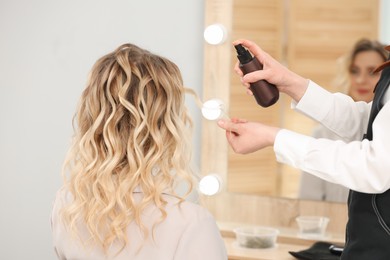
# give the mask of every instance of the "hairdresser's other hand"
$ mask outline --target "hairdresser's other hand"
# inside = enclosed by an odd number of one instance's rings
[[[240,119],[234,119],[230,120],[222,119],[218,121],[218,126],[225,130],[227,139],[234,152],[241,154],[246,154],[251,153],[264,148],[268,146],[272,146],[274,144],[275,138],[280,128],[268,126],[263,124]]]
[[[234,70],[239,75],[244,86],[247,87],[247,93],[252,94],[249,88],[249,83],[255,82],[263,79],[277,86],[280,92],[282,92],[288,95],[298,102],[306,91],[309,81],[309,80],[304,78],[288,69],[283,65],[277,61],[253,42],[245,39],[241,39],[233,42],[233,45],[241,44],[249,50],[263,65],[263,70],[260,70],[249,73],[244,76],[242,72],[239,68],[239,63],[236,63]]]

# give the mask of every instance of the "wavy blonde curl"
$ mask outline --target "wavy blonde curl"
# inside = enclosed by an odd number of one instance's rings
[[[89,233],[88,242],[101,247],[106,254],[113,242],[121,244],[121,250],[129,243],[126,231],[129,224],[134,221],[143,231],[145,239],[151,232],[143,225],[141,215],[145,208],[153,204],[159,209],[162,215],[162,222],[166,217],[165,202],[162,192],[169,192],[183,201],[193,188],[194,175],[190,167],[192,122],[187,113],[184,101],[185,91],[180,71],[174,63],[131,44],[125,44],[99,59],[93,67],[74,118],[74,126],[75,132],[72,144],[64,164],[63,173],[65,183],[64,188],[70,192],[73,200],[60,211],[63,221],[70,231],[80,237],[79,223],[84,223]],[[183,196],[179,196],[174,190],[179,180],[188,183],[188,192]],[[132,193],[140,189],[144,195],[142,201],[136,202]]]

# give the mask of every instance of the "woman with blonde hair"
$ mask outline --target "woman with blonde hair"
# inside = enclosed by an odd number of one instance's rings
[[[381,73],[373,73],[376,68],[385,61],[386,61],[388,53],[385,49],[385,45],[376,40],[371,40],[366,38],[362,38],[356,42],[350,52],[338,59],[339,69],[338,68],[339,73],[334,82],[335,87],[339,92],[350,95],[355,101],[363,101],[368,103],[371,102],[374,96],[374,88],[380,77]]]
[[[190,167],[191,154],[190,137],[192,122],[187,113],[184,100],[186,91],[183,85],[181,74],[177,66],[170,61],[131,44],[125,44],[98,60],[93,67],[81,98],[75,118],[76,124],[73,142],[64,165],[64,186],[57,194],[52,213],[52,227],[54,246],[59,259],[223,259],[227,259],[225,247],[214,219],[209,211],[184,199],[194,187],[194,175]],[[174,191],[178,184],[188,186],[188,191],[183,197]]]

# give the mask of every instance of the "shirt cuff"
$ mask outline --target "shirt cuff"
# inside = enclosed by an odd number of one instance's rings
[[[277,133],[274,144],[274,150],[276,157],[277,161],[281,163],[287,164],[294,167],[299,168],[303,165],[305,157],[307,153],[309,142],[314,138],[312,137],[306,136],[289,130],[283,129]]]
[[[291,108],[292,108],[319,122],[323,120],[327,116],[328,110],[329,112],[328,106],[331,106],[333,103],[333,95],[329,92],[314,82],[310,80],[308,87],[306,91],[301,99],[298,103],[293,101],[291,104]]]

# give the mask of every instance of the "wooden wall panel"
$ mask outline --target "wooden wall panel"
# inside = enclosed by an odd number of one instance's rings
[[[353,0],[332,0],[322,1],[300,0],[289,0],[288,45],[288,66],[294,71],[302,75],[315,80],[319,83],[332,90],[331,83],[332,79],[335,75],[335,60],[339,57],[347,52],[356,41],[363,37],[367,37],[372,39],[376,39],[378,35],[378,27],[379,1]]]

